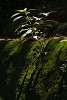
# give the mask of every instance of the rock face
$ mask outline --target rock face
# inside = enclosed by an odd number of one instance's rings
[[[63,35],[67,36],[67,21],[66,23],[62,23],[58,26],[57,31],[57,33]]]
[[[66,100],[67,96],[67,60],[67,41],[63,40],[60,38],[54,39],[52,38],[44,40],[45,39],[34,40],[36,39],[29,38],[28,40],[22,41],[16,40],[8,42],[0,42],[0,95],[3,99],[4,100],[64,100],[62,99]]]

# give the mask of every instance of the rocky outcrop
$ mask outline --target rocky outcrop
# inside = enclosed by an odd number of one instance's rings
[[[6,42],[0,42],[1,46],[0,44],[0,95],[3,99],[4,100],[64,100],[62,99],[66,100],[67,96],[67,60],[67,40],[60,38],[53,38],[47,39],[41,38],[37,40],[30,38],[29,39],[22,41],[17,40]]]

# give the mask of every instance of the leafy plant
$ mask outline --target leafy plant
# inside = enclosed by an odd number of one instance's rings
[[[49,17],[49,14],[54,12],[54,13],[57,11],[52,11],[47,13],[43,12],[42,14],[42,12],[38,12],[37,9],[29,9],[29,11],[26,7],[24,10],[16,10],[16,13],[14,15],[13,14],[11,18],[13,19],[13,22],[20,20],[20,25],[17,25],[19,26],[15,29],[15,33],[16,31],[17,35],[20,35],[22,39],[25,37],[30,37],[30,36],[34,37],[35,36],[39,36],[40,37],[41,36],[48,37],[52,36],[53,33],[52,33],[59,23],[56,21],[52,20],[48,20],[47,17],[48,15]]]

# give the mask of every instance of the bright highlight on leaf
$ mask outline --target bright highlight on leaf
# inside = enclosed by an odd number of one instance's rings
[[[18,13],[14,14],[10,17],[12,18],[20,14]]]
[[[23,9],[25,10],[16,10],[20,13],[22,13],[27,11],[27,8]]]
[[[13,20],[13,22],[23,17],[21,16],[17,17]]]

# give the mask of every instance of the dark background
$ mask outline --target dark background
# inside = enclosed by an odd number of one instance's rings
[[[20,9],[24,9],[26,6],[28,9],[33,8],[39,8],[43,6],[47,7],[45,9],[46,12],[56,9],[58,9],[62,8],[60,12],[64,10],[65,11],[66,10],[66,13],[67,11],[66,9],[67,9],[67,8],[66,8],[67,4],[66,0],[0,0],[0,37],[5,37],[4,32],[5,34],[4,29],[8,24],[9,26],[9,22],[10,24],[11,22],[10,18],[13,13],[14,15],[15,10]]]

